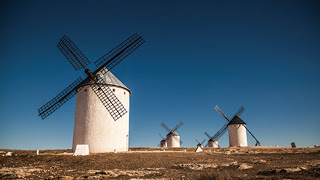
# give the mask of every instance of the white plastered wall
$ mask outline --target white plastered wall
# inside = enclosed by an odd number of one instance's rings
[[[88,86],[84,86],[77,94],[75,117],[74,131],[73,138],[73,152],[75,149],[77,144],[85,144],[89,145],[90,153],[111,152],[118,151],[128,151],[129,139],[129,109],[130,93],[127,89],[110,85],[108,86],[115,92],[113,92],[127,110],[127,113],[122,117],[115,122],[112,117],[91,88]]]
[[[176,136],[171,135],[167,136],[167,147],[180,147],[180,135]]]
[[[247,136],[246,131],[245,124],[230,124],[232,125],[228,125],[229,143],[230,147],[246,147],[247,145]]]
[[[218,145],[218,141],[208,141],[208,147],[220,147]]]

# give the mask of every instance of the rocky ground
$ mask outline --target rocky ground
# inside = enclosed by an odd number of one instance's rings
[[[16,150],[8,150],[4,149],[0,150],[0,179],[17,179],[21,178],[34,179],[320,179],[320,148],[294,148],[249,147],[245,148],[204,148],[204,152],[198,153],[194,152],[195,148],[132,148],[127,152],[93,154],[86,156],[72,156],[71,150],[50,150],[40,151],[40,155],[36,155],[36,151]],[[8,152],[12,152],[11,156]]]

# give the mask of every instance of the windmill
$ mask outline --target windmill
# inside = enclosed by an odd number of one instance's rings
[[[167,139],[165,138],[159,133],[159,135],[162,139],[160,142],[159,146],[162,147],[167,147]]]
[[[199,147],[203,148],[203,143],[205,142],[205,138],[202,142],[200,142],[196,139],[197,144],[198,142],[197,147]]]
[[[44,119],[54,112],[76,94],[77,94],[76,110],[73,143],[73,150],[75,150],[75,145],[80,144],[88,144],[91,152],[111,152],[115,149],[120,151],[128,149],[129,113],[129,96],[132,92],[121,83],[110,71],[114,67],[123,60],[145,42],[140,35],[134,34],[131,36],[95,62],[97,69],[92,72],[86,67],[90,62],[72,41],[65,35],[62,37],[57,46],[71,64],[77,70],[83,68],[87,76],[84,80],[80,77],[54,98],[39,109],[39,116]],[[116,121],[120,119],[122,121]]]
[[[220,128],[213,136],[209,135],[206,131],[204,134],[209,138],[209,140],[206,146],[211,147],[219,147],[218,142],[219,138],[223,136],[227,130],[229,120],[225,114],[223,112],[222,114],[219,112],[222,112],[217,105],[215,108],[219,114],[221,114],[226,119],[227,123]],[[238,111],[233,115],[236,116],[240,116],[244,111],[245,110],[243,106],[241,106]]]
[[[174,127],[176,128],[171,129],[166,125],[163,123],[161,123],[161,125],[168,133],[166,137],[167,141],[167,147],[181,147],[179,146],[183,143],[180,139],[180,135],[176,132],[183,124],[183,122],[181,121]]]
[[[237,146],[241,146],[239,147],[246,146],[247,146],[247,138],[246,131],[248,131],[251,136],[256,140],[256,142],[255,146],[260,146],[260,143],[256,138],[246,126],[246,123],[241,119],[238,117],[243,113],[244,109],[242,106],[238,111],[237,111],[231,120],[227,117],[223,111],[216,105],[215,108],[215,110],[229,123],[225,125],[219,130],[222,130],[222,134],[225,133],[225,132],[228,127],[229,137],[229,143],[230,147]],[[224,130],[221,129],[225,128],[224,129]]]

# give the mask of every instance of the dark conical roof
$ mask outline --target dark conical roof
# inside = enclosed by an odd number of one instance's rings
[[[242,120],[236,115],[235,115],[233,119],[228,123],[228,125],[237,124],[247,124]]]
[[[105,73],[105,74],[102,78],[104,79],[105,83],[109,85],[113,85],[116,86],[121,87],[128,90],[130,93],[131,95],[131,91],[116,77],[111,71],[107,71],[107,73]]]

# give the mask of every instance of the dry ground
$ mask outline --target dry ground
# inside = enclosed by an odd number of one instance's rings
[[[34,179],[118,179],[320,179],[320,148],[291,148],[249,147],[246,148],[204,148],[204,152],[198,153],[194,152],[195,148],[131,148],[131,151],[122,153],[107,153],[93,154],[86,156],[72,156],[71,150],[50,150],[40,151],[40,155],[36,155],[36,151],[16,150],[0,150],[0,179],[17,179],[21,178]],[[13,152],[13,156],[2,156],[7,152]]]

